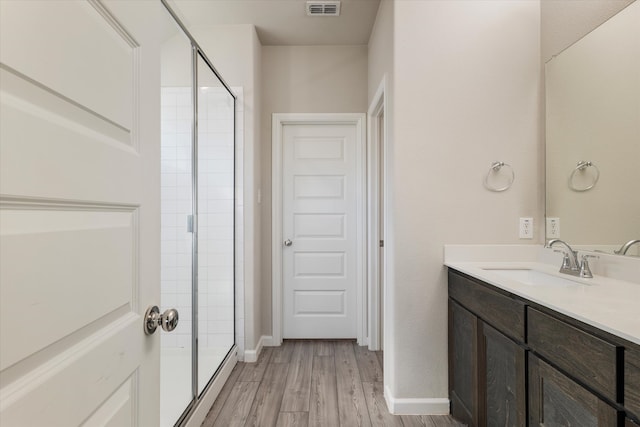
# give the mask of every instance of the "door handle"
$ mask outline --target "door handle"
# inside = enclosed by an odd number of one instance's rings
[[[163,330],[168,332],[172,331],[178,326],[179,316],[177,309],[167,309],[164,313],[160,314],[159,307],[154,305],[149,307],[146,312],[143,320],[144,324],[144,330],[146,335],[150,335],[154,333],[159,325]]]
[[[285,246],[291,246],[293,242],[289,239],[288,239],[283,242]]]

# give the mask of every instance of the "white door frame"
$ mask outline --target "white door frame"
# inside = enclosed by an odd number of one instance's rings
[[[374,351],[381,350],[380,341],[381,332],[385,327],[380,321],[380,302],[385,302],[384,293],[380,294],[380,272],[379,257],[380,225],[386,230],[386,207],[382,225],[379,217],[380,191],[379,178],[381,171],[386,178],[386,154],[383,159],[382,172],[380,168],[380,151],[386,152],[386,144],[388,131],[387,120],[387,99],[385,95],[386,83],[386,74],[382,80],[374,96],[369,108],[368,113],[367,164],[367,170],[368,178],[367,182],[368,206],[368,230],[367,248],[369,312],[368,322],[369,326],[369,349]],[[381,114],[384,114],[383,136],[379,134],[378,120]],[[386,290],[386,281],[383,280],[383,285]]]
[[[358,243],[356,256],[357,262],[356,270],[357,290],[356,294],[357,316],[357,342],[361,345],[367,345],[367,301],[365,285],[366,274],[365,243],[367,234],[366,229],[366,165],[365,158],[366,140],[365,129],[366,115],[358,113],[330,113],[326,114],[306,113],[275,113],[272,118],[272,323],[272,341],[275,346],[282,344],[283,325],[282,243],[283,239],[282,226],[282,141],[283,129],[284,125],[321,124],[351,124],[356,126],[356,170],[357,180],[356,185],[358,197],[357,204],[357,223],[356,238]]]

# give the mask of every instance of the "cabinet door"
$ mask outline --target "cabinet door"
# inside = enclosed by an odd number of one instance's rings
[[[525,365],[526,351],[516,343],[485,323],[481,323],[482,338],[480,342],[480,387],[481,399],[480,412],[481,426],[526,426],[526,370]]]
[[[606,427],[614,427],[618,425],[618,414],[616,410],[554,368],[530,353],[529,362],[529,425],[550,427],[555,426]]]
[[[625,375],[624,386],[624,403],[628,411],[636,417],[640,417],[640,347],[636,346],[635,347],[627,348],[625,352],[625,362],[624,371]]]
[[[478,350],[477,346],[478,318],[470,312],[450,299],[449,304],[449,383],[451,403],[451,413],[456,418],[472,427],[478,426],[478,393],[477,370]]]

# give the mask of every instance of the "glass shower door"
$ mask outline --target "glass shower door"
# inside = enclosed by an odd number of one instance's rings
[[[174,306],[180,314],[177,328],[170,333],[161,332],[160,381],[160,427],[184,425],[206,389],[234,347],[235,341],[234,309],[235,169],[235,99],[205,58],[196,42],[175,22],[166,25],[167,33],[162,49],[161,78],[161,275],[161,311]]]
[[[214,375],[235,343],[234,334],[234,206],[235,202],[234,161],[234,98],[199,54],[197,60],[197,109],[198,113],[197,140],[198,226],[197,230],[198,296],[198,326],[197,330],[198,346],[198,395],[202,392]]]

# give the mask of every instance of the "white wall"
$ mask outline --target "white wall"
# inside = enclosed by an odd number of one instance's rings
[[[244,139],[243,144],[241,170],[245,176],[260,176],[260,145],[259,140],[260,96],[260,82],[259,78],[261,49],[254,27],[250,25],[230,25],[211,27],[194,27],[189,30],[230,87],[241,87],[243,95],[239,101],[243,115],[236,118],[242,126]],[[239,214],[244,216],[242,233],[244,238],[242,269],[235,272],[244,280],[244,295],[238,296],[244,300],[244,318],[237,318],[237,328],[244,333],[244,343],[239,343],[239,347],[251,350],[256,349],[262,328],[260,308],[261,292],[259,271],[260,265],[260,255],[256,247],[260,247],[260,214],[257,202],[256,180],[245,180],[243,187],[242,204],[239,208]]]
[[[394,22],[393,108],[394,120],[390,191],[394,198],[391,208],[394,242],[389,251],[394,259],[393,272],[387,283],[393,290],[393,297],[388,299],[391,345],[387,350],[393,359],[385,376],[389,393],[394,398],[447,398],[447,280],[443,260],[443,245],[457,243],[538,243],[541,239],[541,187],[539,183],[539,158],[541,143],[539,127],[540,53],[539,49],[540,7],[537,1],[404,1],[395,2],[393,14]],[[492,193],[483,188],[482,182],[492,161],[510,162],[517,177],[511,189],[502,193]],[[523,241],[518,239],[518,217],[533,217],[536,225],[535,239]]]
[[[367,112],[367,46],[264,46],[262,52],[262,87],[263,91],[262,108],[262,179],[261,183],[262,195],[262,277],[263,282],[262,297],[262,325],[264,335],[270,335],[272,330],[271,264],[271,118],[273,113],[342,113]]]

